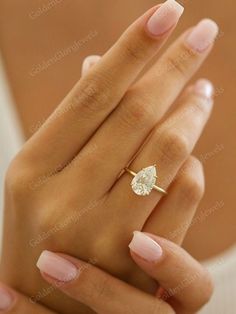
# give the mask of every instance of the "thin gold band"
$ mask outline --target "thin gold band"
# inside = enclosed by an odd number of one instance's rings
[[[155,185],[154,184],[153,189],[154,189],[159,192],[165,195],[167,195],[167,192],[163,189]],[[125,171],[127,172],[133,176],[134,176],[134,177],[138,174],[128,168],[126,166]]]

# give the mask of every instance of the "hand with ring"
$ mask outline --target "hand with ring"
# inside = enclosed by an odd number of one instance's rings
[[[208,80],[200,79],[185,90],[184,87],[206,58],[211,50],[218,31],[217,25],[209,19],[203,20],[180,36],[146,72],[142,72],[175,28],[183,11],[182,6],[172,0],[151,9],[130,26],[110,50],[89,69],[91,58],[86,60],[82,77],[46,122],[26,144],[10,165],[6,179],[5,206],[5,224],[1,276],[2,280],[25,294],[34,297],[49,288],[40,276],[35,264],[43,250],[68,254],[85,262],[96,261],[96,267],[146,292],[153,293],[157,288],[157,282],[134,264],[127,249],[134,231],[148,232],[181,244],[204,190],[204,178],[201,164],[191,153],[210,115],[213,104],[213,86]],[[42,298],[41,302],[53,310],[67,314],[76,313],[92,313],[91,309],[63,295],[56,290]],[[134,179],[126,170],[134,172]],[[166,195],[155,188],[160,188]]]

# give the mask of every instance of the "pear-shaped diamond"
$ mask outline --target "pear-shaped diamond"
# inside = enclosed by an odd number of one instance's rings
[[[132,188],[135,194],[143,196],[145,196],[150,194],[156,182],[157,175],[156,168],[155,166],[150,166],[148,167],[143,169],[139,172],[136,175],[133,179],[131,183]]]

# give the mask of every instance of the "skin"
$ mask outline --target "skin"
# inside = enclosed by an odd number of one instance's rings
[[[156,231],[165,225],[164,236],[168,235],[178,225],[167,225],[168,210],[163,216],[163,208],[173,210],[173,204],[189,208],[196,208],[203,192],[202,168],[197,160],[189,157],[210,115],[213,102],[194,90],[186,91],[179,100],[174,111],[161,124],[157,124],[168,110],[187,82],[208,55],[213,44],[200,53],[194,53],[186,43],[186,34],[182,35],[166,52],[160,60],[141,78],[133,84],[135,78],[160,47],[173,29],[156,38],[146,31],[146,23],[157,8],[153,8],[132,24],[115,45],[108,52],[76,85],[45,124],[24,146],[9,168],[6,180],[6,203],[5,226],[12,225],[19,236],[13,239],[9,229],[5,227],[2,264],[2,275],[5,280],[28,295],[36,295],[44,286],[32,264],[46,247],[61,252],[68,252],[85,260],[93,259],[97,261],[98,266],[146,291],[152,292],[155,288],[155,283],[134,267],[127,252],[127,247],[133,230]],[[141,164],[158,162],[160,169],[166,169],[159,177],[166,177],[162,187],[170,188],[169,197],[160,202],[161,195],[155,192],[147,198],[140,198],[127,188],[131,179],[127,172],[119,176],[123,168],[132,160],[131,169],[135,169]],[[79,307],[70,300],[66,300],[56,293],[52,293],[43,298],[42,302],[61,312],[72,313]],[[42,234],[51,230],[63,220],[79,212],[82,218],[60,230],[60,237],[55,231],[44,240],[35,245],[32,241]],[[180,54],[187,54],[188,58],[184,59],[181,73],[179,68],[173,66],[160,77],[155,77],[159,71],[169,65],[169,60],[174,60]],[[194,212],[190,211],[179,220],[188,224]],[[186,232],[187,226],[173,241],[181,243]],[[124,150],[118,149],[127,137],[134,132]],[[15,264],[19,256],[19,246],[22,271],[18,271]],[[151,83],[159,78],[159,88],[153,88]],[[180,169],[181,174],[179,180],[170,185]],[[179,195],[181,200],[173,202],[172,193]],[[94,178],[96,173],[96,181],[91,181],[87,175],[88,171]],[[158,94],[160,98],[158,111],[155,100]],[[113,151],[114,161],[106,152]],[[81,305],[81,312],[90,312]],[[144,91],[148,92],[148,98],[143,98]],[[160,85],[162,80],[169,83],[164,86]],[[196,126],[189,132],[189,124]],[[22,228],[22,212],[24,216],[24,228]],[[88,185],[93,192],[91,197]],[[78,236],[80,241],[73,241]],[[132,214],[136,211],[135,220]],[[122,203],[116,201],[123,198]],[[109,261],[117,257],[113,263]]]
[[[27,132],[26,131],[26,133],[27,133]]]
[[[45,124],[24,146],[9,168],[6,180],[6,203],[5,226],[13,225],[18,235],[16,240],[6,227],[1,271],[4,280],[28,295],[35,295],[46,286],[39,278],[39,274],[32,266],[32,262],[37,259],[44,248],[70,253],[85,260],[94,259],[98,266],[148,292],[154,292],[156,285],[154,281],[135,268],[126,250],[133,230],[154,231],[166,237],[179,226],[179,221],[185,222],[186,226],[173,241],[182,242],[188,225],[203,194],[203,177],[201,164],[190,155],[211,113],[213,101],[200,94],[193,88],[185,92],[178,101],[174,110],[165,120],[158,124],[189,79],[199,67],[211,50],[212,44],[202,52],[194,53],[186,43],[186,34],[182,35],[146,74],[129,87],[139,73],[169,35],[172,29],[156,39],[147,32],[146,23],[157,8],[153,8],[134,23],[111,49],[76,85]],[[165,172],[158,174],[164,178],[162,187],[169,188],[169,196],[160,203],[161,195],[155,192],[147,198],[140,199],[131,191],[126,191],[130,181],[130,175],[126,173],[118,176],[131,159],[131,169],[136,169],[139,165],[156,161]],[[52,293],[43,298],[42,302],[50,307],[63,313],[74,313],[78,305],[56,293]],[[76,212],[82,215],[81,219],[60,230],[60,242],[58,232],[52,232],[49,237],[35,245],[31,241],[44,232],[50,230]],[[189,55],[183,61],[181,70],[173,66],[161,76],[156,77],[156,73],[170,65],[168,60],[174,60],[180,54]],[[166,223],[173,210],[173,203],[190,210],[170,224]],[[112,151],[117,159],[111,163],[106,162],[108,151]],[[16,263],[20,253],[22,272],[17,271]],[[119,148],[129,136],[129,142],[122,152]],[[96,182],[87,177],[88,169],[91,176],[96,174]],[[81,305],[79,310],[83,313],[91,312]],[[154,101],[159,96],[158,111]],[[24,217],[24,229],[22,229],[22,212]],[[155,79],[157,84],[154,88],[152,83]],[[168,82],[165,86],[161,85],[163,81]],[[180,170],[180,175],[172,182]],[[189,132],[190,125],[195,127]],[[122,197],[122,203],[116,201]],[[86,123],[89,115],[90,123]],[[136,214],[134,219],[133,213],[135,209]],[[25,221],[32,222],[26,225]],[[14,248],[21,247],[20,251]],[[114,262],[110,263],[112,257]]]
[[[35,4],[29,0],[19,2],[3,0],[0,4],[1,11],[0,22],[0,42],[8,75],[26,137],[30,137],[64,97],[78,79],[83,59],[90,54],[103,54],[130,23],[145,10],[156,4],[153,0],[125,1],[119,1],[115,6],[115,16],[120,18],[114,19],[114,6],[110,1],[102,0],[97,3],[91,0],[86,2],[74,1],[68,5],[63,2],[36,19],[29,18],[29,14],[33,12],[33,17],[38,8],[46,2],[42,0]],[[192,227],[185,241],[185,246],[197,259],[205,259],[221,252],[235,243],[236,238],[233,221],[236,221],[236,213],[234,209],[234,196],[235,176],[231,175],[235,165],[236,151],[233,136],[228,135],[235,133],[235,107],[232,101],[236,77],[231,74],[236,71],[235,50],[235,41],[231,40],[234,35],[234,2],[230,0],[220,2],[214,7],[210,1],[183,1],[187,13],[178,27],[178,31],[174,34],[173,39],[182,31],[203,17],[210,16],[216,19],[220,26],[222,34],[217,42],[217,47],[205,66],[198,75],[208,77],[213,80],[218,91],[214,113],[206,132],[195,152],[204,163],[207,180],[207,192],[201,204],[199,211],[206,211],[212,208],[218,202],[223,202],[225,206],[221,206],[203,222]],[[70,55],[33,78],[29,75],[29,71],[43,60],[47,60],[58,50],[69,46],[77,39],[84,38],[92,29],[96,29],[99,35],[92,40],[77,52]],[[228,58],[221,69],[220,76],[216,64],[222,64],[222,54]],[[215,230],[222,236],[215,238]],[[213,153],[212,157],[207,156],[206,153]],[[61,32],[62,24],[67,25]],[[198,8],[204,7],[204,12]],[[223,162],[224,167],[218,167]],[[220,150],[215,146],[219,144]],[[26,55],[23,51],[28,51]],[[227,120],[227,125],[223,122]]]
[[[145,260],[138,255],[131,251],[131,256],[140,268],[155,280],[159,282],[165,290],[167,294],[159,292],[156,297],[146,294],[123,282],[92,265],[67,255],[59,254],[54,254],[72,264],[77,270],[77,274],[75,279],[65,282],[59,281],[44,272],[41,272],[42,277],[54,287],[78,302],[82,302],[99,314],[113,313],[116,314],[124,314],[128,310],[138,314],[145,313],[164,313],[168,314],[177,313],[193,313],[200,309],[209,299],[212,293],[212,283],[208,273],[202,266],[180,247],[165,239],[149,234],[145,234],[160,245],[162,249],[162,256],[157,262],[149,262]],[[38,304],[34,304],[25,296],[13,290],[5,285],[1,284],[0,289],[4,290],[11,295],[12,303],[4,313],[11,314],[16,313],[22,314],[30,311],[37,311],[38,314],[54,314],[56,313]],[[171,294],[171,289],[186,279],[186,274],[190,275],[195,274],[195,279],[187,289],[180,289]],[[170,269],[175,270],[170,273]],[[109,281],[109,290],[107,284]],[[113,297],[110,297],[111,293]]]

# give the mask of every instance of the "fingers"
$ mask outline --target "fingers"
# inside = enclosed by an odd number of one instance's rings
[[[158,111],[166,113],[166,103],[168,104],[173,102],[182,90],[186,83],[199,68],[209,54],[218,33],[218,27],[214,21],[208,19],[204,19],[191,29],[182,34],[179,39],[170,46],[170,47],[149,71],[134,86],[139,98],[142,94],[149,95],[150,99],[154,99],[158,105]],[[153,88],[153,82],[159,82],[155,84],[155,88]]]
[[[0,313],[13,314],[17,313],[18,314],[32,313],[43,314],[54,314],[56,313],[38,304],[33,302],[30,298],[23,295],[17,292],[12,289],[1,283],[0,286]]]
[[[131,88],[122,101],[120,105],[103,124],[81,153],[80,157],[92,147],[96,144],[98,148],[94,156],[96,156],[91,164],[90,171],[95,172],[97,177],[103,177],[104,181],[99,183],[102,190],[109,188],[115,183],[113,182],[138,150],[152,130],[171,106],[173,102],[189,79],[196,71],[208,55],[218,31],[216,24],[212,21],[207,20],[200,23],[179,38],[157,63],[135,86]],[[197,44],[201,48],[205,43],[209,44],[202,50],[196,51]],[[111,154],[114,161],[108,168],[107,165],[110,161]],[[77,175],[81,176],[80,169]],[[207,39],[205,34],[210,35]],[[195,46],[192,44],[195,39]]]
[[[163,4],[150,10],[129,27],[117,42],[102,58],[76,85],[64,100],[55,112],[39,131],[25,148],[25,152],[29,151],[31,158],[45,169],[45,167],[55,170],[58,165],[64,165],[72,159],[84,145],[104,120],[118,104],[129,87],[146,64],[157,52],[176,25],[184,9],[173,0],[169,0]]]
[[[162,200],[154,210],[146,222],[143,231],[154,234],[172,241],[178,244],[181,244],[186,234],[189,227],[191,226],[193,218],[204,192],[204,177],[202,164],[195,157],[189,157],[180,170],[176,178],[169,188],[168,197],[162,199]]]
[[[140,151],[129,167],[132,170],[136,173],[145,167],[156,164],[157,166],[157,185],[166,190],[176,175],[183,164],[188,158],[201,134],[206,123],[211,113],[213,102],[212,98],[213,88],[211,83],[205,80],[200,80],[194,86],[191,91],[186,92],[184,97],[182,98],[181,103],[172,114],[170,114],[164,122],[154,129],[149,139]],[[122,199],[123,204],[128,204],[119,209],[118,216],[123,217],[126,211],[135,212],[137,221],[144,221],[151,213],[163,195],[153,190],[148,197],[142,197],[135,195],[130,186],[132,178],[129,173],[124,173],[113,188],[110,197],[113,199]]]
[[[41,255],[37,264],[45,280],[68,295],[75,300],[83,303],[99,314],[125,314],[132,313],[141,314],[145,313],[160,314],[173,314],[174,312],[168,304],[152,296],[140,291],[113,277],[92,265],[81,261],[66,255],[51,253],[53,252],[44,251]]]
[[[184,250],[175,244],[165,239],[153,235],[140,232],[135,232],[132,240],[129,246],[131,251],[131,255],[135,262],[148,274],[159,282],[159,283],[166,291],[162,298],[171,302],[173,298],[182,304],[181,305],[184,309],[194,313],[201,308],[204,304],[208,302],[212,294],[213,288],[212,282],[210,276],[206,270]]]

